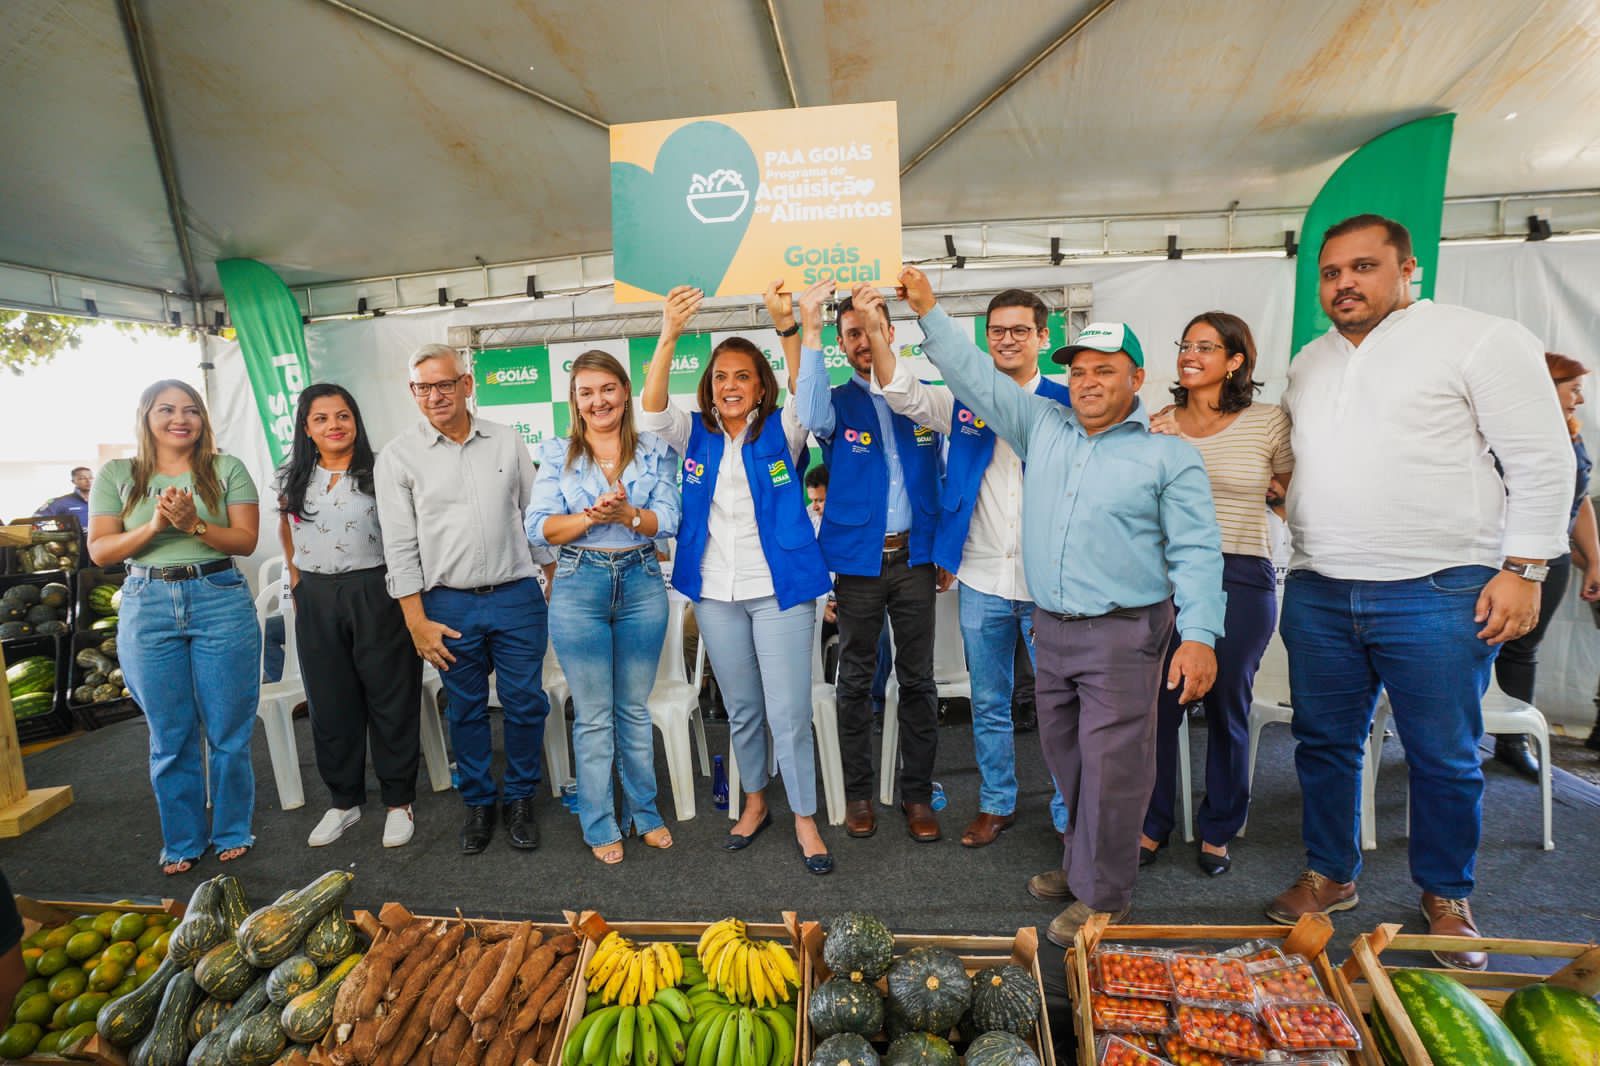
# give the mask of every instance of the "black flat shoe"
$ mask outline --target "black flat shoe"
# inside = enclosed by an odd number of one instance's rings
[[[1231,869],[1231,856],[1226,855],[1218,856],[1202,850],[1198,852],[1197,861],[1200,869],[1209,876],[1214,877],[1223,875]]]
[[[746,849],[759,834],[772,824],[772,817],[769,809],[752,832],[746,836],[730,832],[722,846],[726,850],[734,851]]]
[[[1532,752],[1529,737],[1525,735],[1501,735],[1496,737],[1495,759],[1508,766],[1520,776],[1537,781],[1541,775],[1538,759]]]
[[[1138,864],[1141,868],[1153,864],[1159,856],[1159,848],[1148,848],[1142,845],[1139,847],[1139,857]]]
[[[462,854],[479,854],[485,850],[491,838],[496,818],[496,807],[491,805],[469,807],[466,820],[461,831],[460,844]]]
[[[806,856],[802,845],[796,840],[797,848],[800,852],[804,866],[808,872],[814,875],[826,875],[832,872],[834,868],[834,862],[830,852],[812,856]]]
[[[530,797],[510,801],[506,803],[506,821],[509,840],[512,846],[521,850],[532,850],[538,848],[540,841],[539,831],[534,812],[536,802]]]

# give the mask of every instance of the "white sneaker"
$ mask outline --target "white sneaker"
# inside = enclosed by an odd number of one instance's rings
[[[385,848],[399,847],[408,843],[412,838],[414,830],[414,820],[411,807],[408,805],[400,808],[390,808],[387,813],[382,843]]]
[[[308,837],[308,845],[312,847],[326,846],[337,840],[346,830],[361,818],[360,808],[340,809],[330,807]]]

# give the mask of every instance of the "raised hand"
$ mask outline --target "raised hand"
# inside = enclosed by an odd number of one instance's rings
[[[698,310],[704,297],[703,290],[688,286],[676,286],[668,293],[663,312],[662,337],[675,339],[681,336],[690,320]]]
[[[908,303],[919,317],[931,311],[936,302],[931,283],[926,274],[916,267],[906,266],[900,273],[896,290],[897,296]]]
[[[785,331],[792,327],[795,321],[792,296],[789,292],[781,291],[784,281],[780,279],[772,282],[764,293],[764,301],[774,327],[780,331]]]

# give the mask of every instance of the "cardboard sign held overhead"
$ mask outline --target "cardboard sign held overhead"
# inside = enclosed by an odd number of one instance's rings
[[[656,301],[676,285],[694,285],[712,296],[761,294],[778,277],[794,292],[831,277],[847,290],[858,283],[892,286],[902,264],[896,104],[887,102],[758,112],[611,126],[611,169],[615,297],[618,302]]]

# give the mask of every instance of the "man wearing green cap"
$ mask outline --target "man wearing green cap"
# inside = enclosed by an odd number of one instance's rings
[[[1024,462],[1022,562],[1035,607],[1036,699],[1041,746],[1069,811],[1062,866],[1030,879],[1027,890],[1040,900],[1070,904],[1049,924],[1048,939],[1066,947],[1089,916],[1100,911],[1119,921],[1129,909],[1138,866],[1138,834],[1154,782],[1154,744],[1159,687],[1164,681],[1186,704],[1202,697],[1216,678],[1215,641],[1224,631],[1223,555],[1208,479],[1199,452],[1176,437],[1149,434],[1148,414],[1136,395],[1144,377],[1142,349],[1133,331],[1124,323],[1092,323],[1053,357],[1070,368],[1071,409],[1016,387],[936,303],[927,276],[909,266],[900,275],[899,294],[921,318],[924,352],[939,367],[953,393],[1017,452]],[[1160,670],[1174,623],[1174,599],[1181,644],[1164,679]]]

